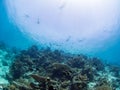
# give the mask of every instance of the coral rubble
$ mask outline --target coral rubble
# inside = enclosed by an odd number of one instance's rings
[[[33,46],[27,49],[28,50],[23,50],[16,54],[14,60],[11,65],[10,68],[9,73],[7,73],[7,79],[9,80],[9,84],[5,86],[3,86],[5,90],[116,90],[120,88],[120,67],[115,67],[111,65],[104,64],[101,59],[88,57],[85,55],[81,55],[83,54],[78,55],[70,54],[62,52],[58,50],[51,50],[50,48],[44,49],[39,49],[37,46],[33,45]],[[117,83],[112,83],[115,82]]]

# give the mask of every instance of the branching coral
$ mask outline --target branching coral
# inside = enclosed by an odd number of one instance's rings
[[[106,85],[104,85],[96,87],[96,89],[94,90],[113,90],[110,86]]]
[[[119,83],[115,84],[117,83],[113,84],[112,82],[105,82],[108,80],[101,80],[104,78],[100,75],[105,72],[104,64],[103,64],[100,59],[96,58],[91,58],[81,54],[82,55],[75,55],[62,52],[58,50],[51,50],[50,48],[46,49],[39,49],[35,46],[33,46],[27,50],[25,50],[21,51],[18,55],[16,55],[15,59],[11,66],[10,71],[10,72],[7,76],[11,77],[10,84],[8,87],[9,89],[7,90],[90,90],[89,85],[87,85],[91,82],[95,83],[95,85],[93,85],[92,89],[97,90],[112,90],[113,87],[112,86],[116,87],[116,85],[119,86]],[[120,76],[118,72],[116,76]],[[111,69],[112,73],[114,70],[113,68],[113,70]],[[115,70],[118,71],[119,71],[119,69]],[[119,79],[118,83],[120,81]]]

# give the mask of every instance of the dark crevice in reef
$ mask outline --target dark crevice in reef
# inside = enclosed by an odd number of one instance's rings
[[[49,48],[45,49],[39,49],[37,46],[33,45],[33,46],[27,49],[28,50],[23,50],[16,54],[14,60],[11,65],[9,73],[7,73],[6,77],[9,81],[9,84],[4,86],[4,90],[116,90],[120,88],[120,68],[116,66],[109,65],[103,64],[100,59],[96,58],[98,57],[91,58],[81,54],[77,55],[70,54],[62,52],[58,50],[54,50],[54,51]]]

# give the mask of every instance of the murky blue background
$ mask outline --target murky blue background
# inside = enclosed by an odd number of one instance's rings
[[[27,46],[31,44],[31,40],[29,39],[19,31],[19,29],[15,24],[11,23],[11,22],[8,17],[6,9],[4,0],[0,0],[0,41],[1,41],[9,45],[9,46],[22,47],[20,48],[29,47]]]
[[[11,46],[14,46],[20,48],[25,48],[33,44],[34,42],[35,41],[31,40],[31,38],[20,32],[20,31],[16,24],[11,22],[8,17],[8,16],[5,5],[4,0],[0,0],[0,41],[2,41]],[[113,43],[113,45],[105,50],[104,52],[100,52],[98,51],[99,52],[93,55],[95,55],[101,58],[106,61],[107,60],[112,63],[119,64],[120,64],[120,37],[118,36],[116,40],[115,38],[115,43]],[[119,30],[120,28],[116,28]]]

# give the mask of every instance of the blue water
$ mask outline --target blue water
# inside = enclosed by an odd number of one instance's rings
[[[4,0],[0,0],[0,41],[2,41],[10,46],[15,47],[21,48],[25,48],[35,43],[35,41],[25,34],[22,33],[20,29],[22,28],[18,28],[18,27],[15,23],[11,22],[9,18],[8,19],[8,14],[6,8]],[[117,36],[111,46],[110,47],[109,42],[108,45],[109,47],[102,51],[98,52],[100,51],[96,52],[98,53],[92,54],[101,58],[105,61],[107,60],[107,62],[110,62],[116,64],[120,64],[119,60],[120,62],[120,37],[118,36]],[[119,28],[120,26],[118,26],[117,30],[118,28],[118,32],[120,28]],[[107,44],[105,44],[105,48],[107,45]],[[120,36],[119,32],[118,33]],[[94,47],[93,50],[94,52]],[[86,53],[88,54],[87,51]],[[102,48],[104,49],[104,47]]]
[[[9,45],[10,46],[14,47],[23,48],[27,47],[31,44],[31,40],[29,39],[19,31],[19,29],[15,24],[11,23],[11,22],[8,17],[8,15],[6,9],[5,2],[4,1],[6,0],[0,0],[0,41],[5,43]]]

